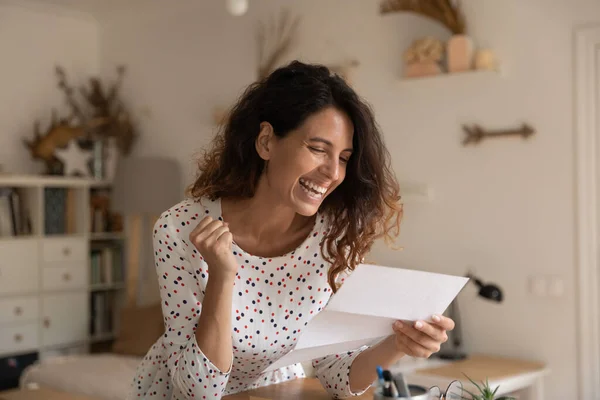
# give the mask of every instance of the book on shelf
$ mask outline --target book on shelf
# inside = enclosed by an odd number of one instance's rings
[[[44,231],[46,235],[57,234],[69,234],[76,233],[77,229],[77,211],[76,196],[75,189],[71,188],[52,187],[44,188]]]
[[[107,335],[112,333],[114,329],[115,313],[115,296],[110,292],[97,292],[91,294],[91,308],[90,329],[90,333],[92,336],[101,335]]]
[[[9,237],[23,235],[27,235],[32,233],[30,213],[26,201],[26,193],[21,189],[9,187],[0,187],[0,237]]]
[[[91,271],[90,276],[92,285],[109,284],[116,284],[124,282],[122,248],[118,246],[104,246],[106,247],[92,249],[91,254]]]

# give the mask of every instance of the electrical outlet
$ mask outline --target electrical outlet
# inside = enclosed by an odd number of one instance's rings
[[[547,284],[548,294],[552,297],[562,297],[564,294],[564,283],[563,279],[559,276],[552,276],[548,278],[548,286]]]
[[[534,295],[539,297],[543,297],[547,296],[548,292],[548,284],[547,279],[543,276],[532,276],[529,280],[529,289],[530,293]]]

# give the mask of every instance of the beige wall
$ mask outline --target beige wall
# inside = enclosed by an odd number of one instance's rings
[[[33,138],[34,120],[40,119],[43,131],[51,121],[51,110],[54,106],[64,117],[68,111],[63,95],[57,88],[57,81],[54,68],[58,63],[66,69],[71,83],[81,85],[89,75],[97,72],[99,51],[98,46],[98,26],[96,21],[88,15],[70,10],[48,7],[28,1],[16,1],[0,0],[0,111],[0,163],[13,172],[38,172],[42,167],[41,163],[33,162],[22,142],[23,138]]]

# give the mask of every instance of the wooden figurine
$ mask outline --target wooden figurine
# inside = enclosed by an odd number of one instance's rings
[[[404,77],[411,78],[431,76],[440,74],[442,72],[439,64],[443,56],[443,45],[441,41],[432,37],[426,37],[415,41],[404,53],[404,60],[405,64],[404,71]]]

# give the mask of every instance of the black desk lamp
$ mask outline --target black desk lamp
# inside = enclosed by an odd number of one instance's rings
[[[455,322],[455,326],[454,330],[450,331],[450,342],[452,346],[451,350],[439,352],[438,357],[442,359],[453,360],[459,360],[464,359],[468,356],[463,352],[460,349],[462,345],[462,335],[460,323],[460,315],[456,298],[450,305],[448,315]],[[503,301],[503,295],[501,290],[496,284],[485,284],[478,278],[470,274],[465,275],[479,287],[478,295],[483,298],[499,303]]]

